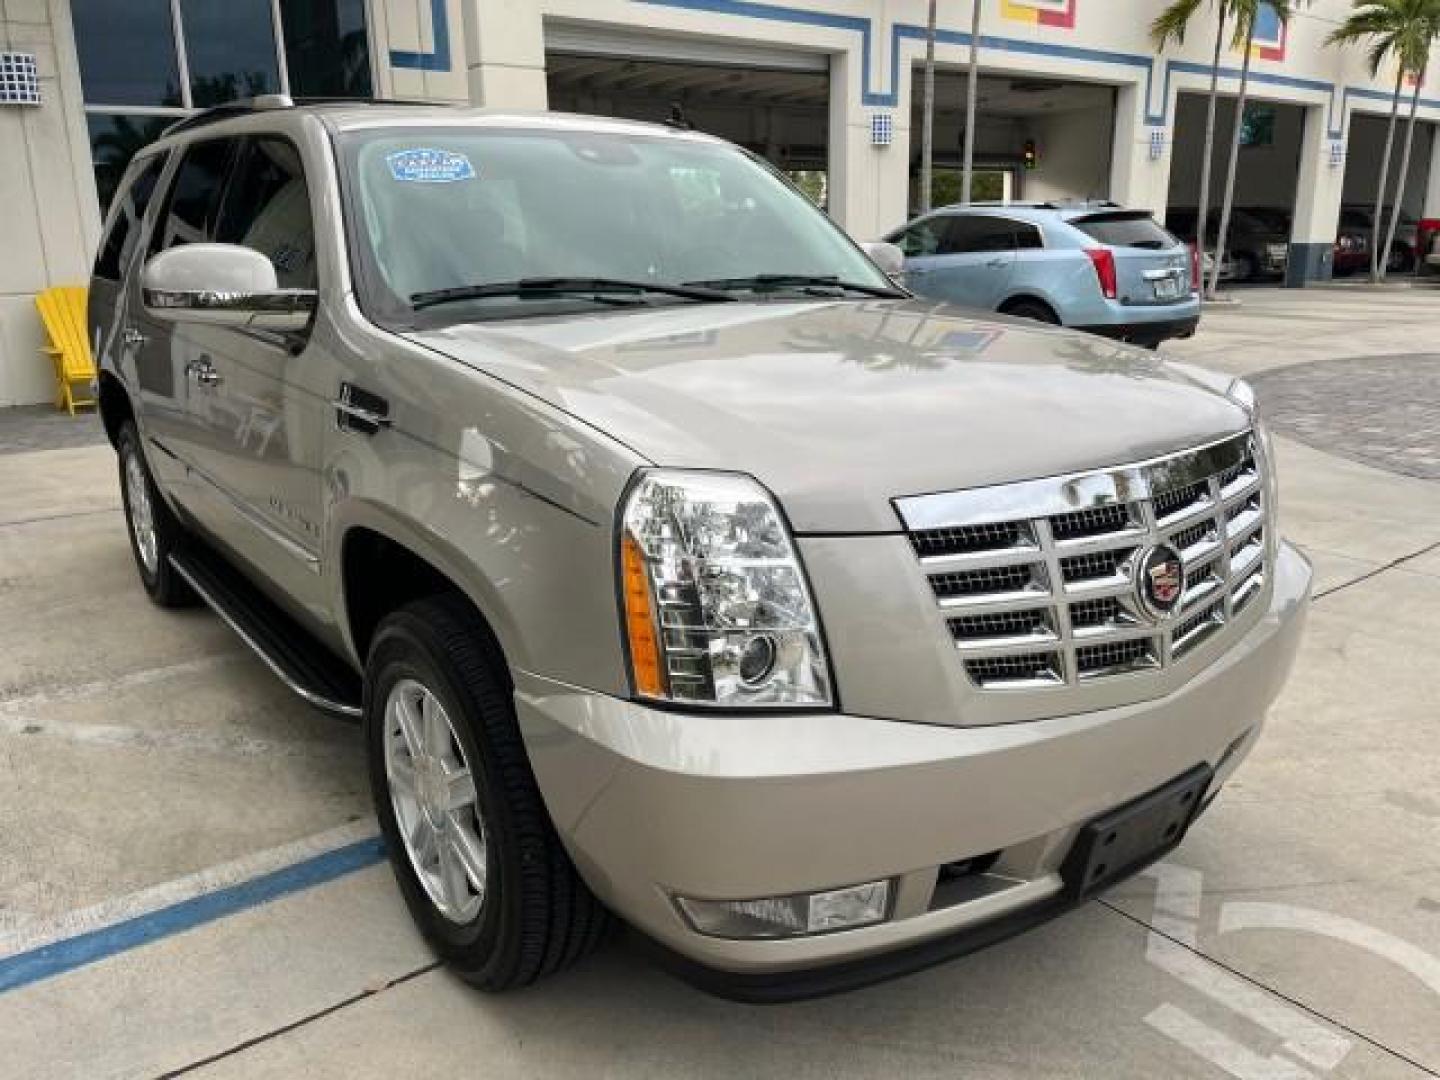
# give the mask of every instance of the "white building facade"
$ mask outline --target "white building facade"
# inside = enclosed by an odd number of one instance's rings
[[[85,282],[105,203],[130,152],[175,119],[204,106],[255,93],[287,92],[295,96],[416,98],[523,109],[554,108],[662,120],[674,114],[758,151],[789,171],[857,238],[875,238],[903,222],[918,204],[920,69],[925,49],[926,0],[0,0],[0,389],[0,405],[48,400],[53,388],[32,298],[45,286]],[[1104,197],[1158,213],[1195,205],[1214,27],[1207,12],[1180,48],[1157,55],[1147,32],[1162,0],[982,0],[977,197]],[[1327,278],[1342,205],[1374,203],[1395,70],[1370,79],[1362,50],[1327,48],[1324,40],[1349,10],[1348,0],[1316,0],[1286,27],[1266,17],[1255,44],[1236,204],[1279,211],[1290,228],[1289,285]],[[936,137],[937,199],[957,198],[971,0],[940,0]],[[1419,94],[1421,126],[1402,205],[1412,217],[1440,216],[1439,67]],[[5,57],[34,60],[38,99],[7,89]],[[1221,91],[1234,94],[1242,57],[1227,46],[1222,62]]]

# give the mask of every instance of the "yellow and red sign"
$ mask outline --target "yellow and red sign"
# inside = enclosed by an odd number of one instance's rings
[[[1075,16],[1078,0],[1001,0],[1001,14],[1005,18],[1041,26],[1068,29],[1072,29],[1075,24]]]
[[[1252,59],[1272,61],[1285,61],[1288,30],[1287,24],[1279,18],[1273,7],[1267,3],[1261,3],[1257,11],[1255,29],[1251,52]]]

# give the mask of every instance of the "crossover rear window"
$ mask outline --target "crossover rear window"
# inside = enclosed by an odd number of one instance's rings
[[[1177,246],[1179,241],[1155,222],[1148,213],[1134,211],[1092,215],[1072,220],[1072,225],[1097,241],[1108,246],[1150,249],[1164,249]]]

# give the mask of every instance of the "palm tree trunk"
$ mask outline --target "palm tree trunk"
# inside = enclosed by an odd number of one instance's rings
[[[1372,226],[1371,283],[1381,282],[1380,261],[1380,243],[1384,214],[1384,204],[1388,184],[1389,170],[1402,91],[1404,72],[1403,67],[1397,74],[1381,166],[1375,211]]]
[[[976,133],[979,66],[978,62],[981,14],[981,0],[973,0],[971,35],[968,76],[962,183],[962,202],[966,204],[972,203],[973,195],[974,152]]]
[[[1424,76],[1423,70],[1418,75],[1411,103],[1395,196],[1389,223],[1385,245],[1379,265],[1380,276],[1382,281],[1389,268],[1389,254],[1395,242],[1407,181],[1413,146],[1421,88],[1423,84]]]
[[[1246,29],[1241,75],[1231,136],[1230,154],[1216,245],[1215,263],[1207,292],[1208,297],[1213,298],[1218,290],[1220,276],[1225,256],[1229,225],[1232,212],[1240,146],[1248,88],[1248,81],[1251,64],[1255,21],[1252,16]]]
[[[1198,253],[1197,264],[1203,279],[1203,274],[1214,152],[1220,62],[1222,57],[1226,18],[1226,7],[1221,3],[1217,8],[1217,25],[1210,81],[1201,171],[1197,226],[1196,249]],[[1202,281],[1195,283],[1196,288],[1204,288]]]
[[[922,147],[920,207],[922,213],[927,213],[932,209],[935,91],[935,59],[937,0],[929,0],[923,94]]]

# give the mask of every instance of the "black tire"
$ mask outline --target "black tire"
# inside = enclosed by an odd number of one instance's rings
[[[1023,299],[1008,304],[1002,309],[1002,313],[1016,317],[1028,319],[1050,325],[1060,325],[1060,319],[1050,307],[1042,302],[1034,300]]]
[[[1415,267],[1414,255],[1410,248],[1397,243],[1397,245],[1390,250],[1387,261],[1387,273],[1405,274],[1413,272]]]
[[[599,945],[610,923],[609,914],[583,883],[564,849],[545,808],[521,738],[502,658],[480,619],[462,598],[441,596],[411,603],[383,619],[376,632],[365,669],[364,724],[373,799],[394,875],[414,920],[436,953],[463,978],[487,992],[522,987],[575,963]],[[440,911],[417,876],[399,832],[385,768],[386,707],[391,691],[400,679],[415,680],[438,699],[449,717],[474,780],[486,843],[486,889],[478,912],[465,924],[453,921]]]
[[[169,555],[183,546],[186,539],[185,530],[158,492],[143,452],[141,441],[133,421],[125,421],[116,440],[118,470],[128,536],[138,572],[146,593],[156,605],[166,608],[192,607],[198,599],[188,584],[170,564]],[[131,485],[127,480],[127,471],[133,459],[138,470],[148,509],[155,550],[152,563],[143,555],[136,522],[137,508],[133,506]]]

